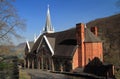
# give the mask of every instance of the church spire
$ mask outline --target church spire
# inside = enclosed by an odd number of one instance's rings
[[[53,33],[54,31],[53,27],[52,27],[50,15],[49,4],[48,7],[47,14],[45,27],[43,31],[45,32],[43,33]]]

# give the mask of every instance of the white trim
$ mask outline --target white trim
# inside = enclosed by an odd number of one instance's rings
[[[30,46],[28,41],[26,39],[26,42],[30,53]]]
[[[34,44],[36,42],[37,38],[36,33],[34,35]]]
[[[44,36],[46,43],[47,43],[49,48],[52,53],[52,57],[54,54],[54,52],[46,36],[44,34],[43,38]]]
[[[47,31],[47,33],[54,33],[54,31]]]

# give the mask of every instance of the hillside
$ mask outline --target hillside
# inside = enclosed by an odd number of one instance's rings
[[[120,58],[120,14],[117,14],[115,15],[103,18],[97,19],[88,23],[87,24],[88,28],[95,26],[97,26],[99,30],[98,36],[102,39],[103,44],[104,56],[104,61],[110,63],[114,64],[116,66],[120,66],[120,60],[119,62]]]
[[[24,56],[24,52],[25,44],[27,43],[23,42],[25,43],[20,43],[20,44],[16,46],[12,45],[0,45],[0,56],[5,55],[10,56],[8,55],[16,56],[20,58],[23,58]],[[31,47],[33,44],[33,42],[31,41],[29,43]]]
[[[15,46],[13,45],[0,45],[0,55],[14,55],[14,50]]]

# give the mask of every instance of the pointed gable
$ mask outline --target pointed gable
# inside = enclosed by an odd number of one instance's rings
[[[28,42],[30,41],[26,41],[25,48],[26,49],[30,51],[28,52],[30,52],[34,44],[34,42],[32,41]]]
[[[33,46],[31,50],[31,52],[37,51],[38,47],[41,42],[42,38],[43,40],[43,35],[39,35],[41,36],[38,36],[36,41]]]
[[[55,47],[54,43],[55,40],[53,41],[52,40],[54,39],[52,38],[47,38],[44,34],[40,36],[37,40],[33,46],[32,51],[30,52],[32,52],[36,51],[37,53],[41,51],[40,50],[43,44],[44,45],[50,50],[50,51],[53,56],[54,54],[54,45]],[[51,43],[51,41],[53,42],[53,43]],[[49,42],[49,41],[50,41],[50,42]]]
[[[25,49],[25,55],[28,55],[26,54],[30,53],[33,43],[31,42],[30,44],[27,40],[26,42],[25,47],[24,51]]]

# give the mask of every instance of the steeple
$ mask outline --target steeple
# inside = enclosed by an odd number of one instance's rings
[[[53,33],[54,31],[53,27],[52,27],[50,15],[49,4],[48,7],[47,14],[45,27],[43,31],[45,33]]]

